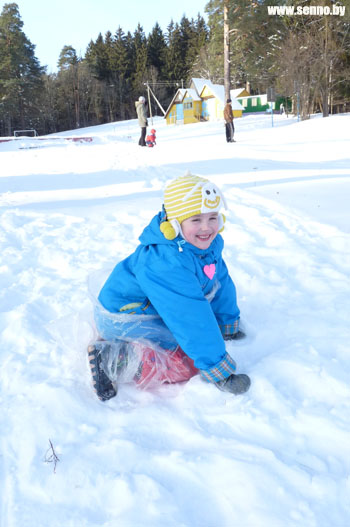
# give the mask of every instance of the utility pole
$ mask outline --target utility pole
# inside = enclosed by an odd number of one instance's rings
[[[229,29],[228,10],[229,0],[224,0],[224,81],[225,101],[230,98],[230,62],[229,53],[230,49],[229,40]]]
[[[151,108],[150,94],[152,95],[155,101],[161,110],[164,116],[165,116],[166,112],[162,106],[159,101],[150,87],[150,86],[147,80],[147,82],[143,84],[147,87],[148,98],[148,102],[150,110],[150,115],[152,123],[153,126],[153,120]]]
[[[153,127],[153,120],[151,104],[150,95],[150,88],[148,83],[149,82],[145,83],[147,87],[148,101],[149,111],[150,113],[151,123]]]

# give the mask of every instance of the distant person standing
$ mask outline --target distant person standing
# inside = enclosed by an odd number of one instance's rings
[[[231,99],[227,99],[227,102],[224,109],[224,114],[226,137],[227,142],[235,142],[234,137],[233,111],[231,103]]]
[[[141,128],[141,134],[138,145],[142,146],[146,146],[146,140],[145,142],[146,132],[146,128],[148,124],[145,103],[145,98],[142,96],[140,96],[138,101],[135,102],[135,104],[138,120],[139,125]]]

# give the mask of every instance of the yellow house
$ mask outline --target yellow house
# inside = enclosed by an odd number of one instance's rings
[[[199,95],[201,93],[205,85],[208,86],[220,86],[218,85],[214,85],[210,80],[201,78],[192,78],[191,81],[190,88],[195,89]],[[231,99],[241,97],[245,97],[250,96],[250,92],[248,91],[244,88],[238,88],[230,90],[230,93]]]
[[[194,89],[178,89],[167,110],[165,116],[167,124],[186,124],[199,122],[201,118],[201,112],[202,100]]]
[[[167,110],[165,116],[167,124],[185,124],[203,121],[222,120],[225,103],[224,86],[220,85],[214,84],[209,80],[197,78],[192,78],[190,88],[183,89],[178,89]],[[250,94],[243,87],[230,91],[230,97],[232,101],[233,117],[242,117],[243,107],[236,99],[237,96],[243,97]]]
[[[208,83],[203,86],[200,96],[202,100],[202,116],[204,120],[219,120],[223,119],[223,111],[226,104],[224,86]],[[231,90],[230,93],[231,102],[234,117],[242,117],[243,110],[243,106],[238,102],[233,93],[236,90]]]

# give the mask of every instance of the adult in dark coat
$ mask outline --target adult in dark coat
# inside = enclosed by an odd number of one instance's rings
[[[225,130],[226,134],[226,138],[227,142],[235,142],[234,137],[234,133],[233,114],[231,102],[232,102],[231,99],[227,99],[227,102],[224,109]]]

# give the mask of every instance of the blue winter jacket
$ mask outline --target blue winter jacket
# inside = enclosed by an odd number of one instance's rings
[[[219,233],[207,250],[197,248],[179,236],[173,240],[167,240],[160,231],[161,212],[155,216],[139,238],[140,244],[134,253],[116,265],[99,294],[99,301],[105,309],[112,313],[125,312],[141,314],[159,314],[185,353],[194,360],[195,366],[201,370],[210,370],[225,362],[226,353],[223,335],[233,333],[237,330],[240,312],[237,305],[235,287],[230,277],[225,263],[222,258],[223,240]],[[212,278],[208,277],[203,269],[211,264],[215,264],[215,273]],[[227,376],[233,371],[230,365],[229,371],[224,370],[224,375],[219,374],[219,378]],[[133,304],[128,311],[125,305],[139,303],[137,310]]]

